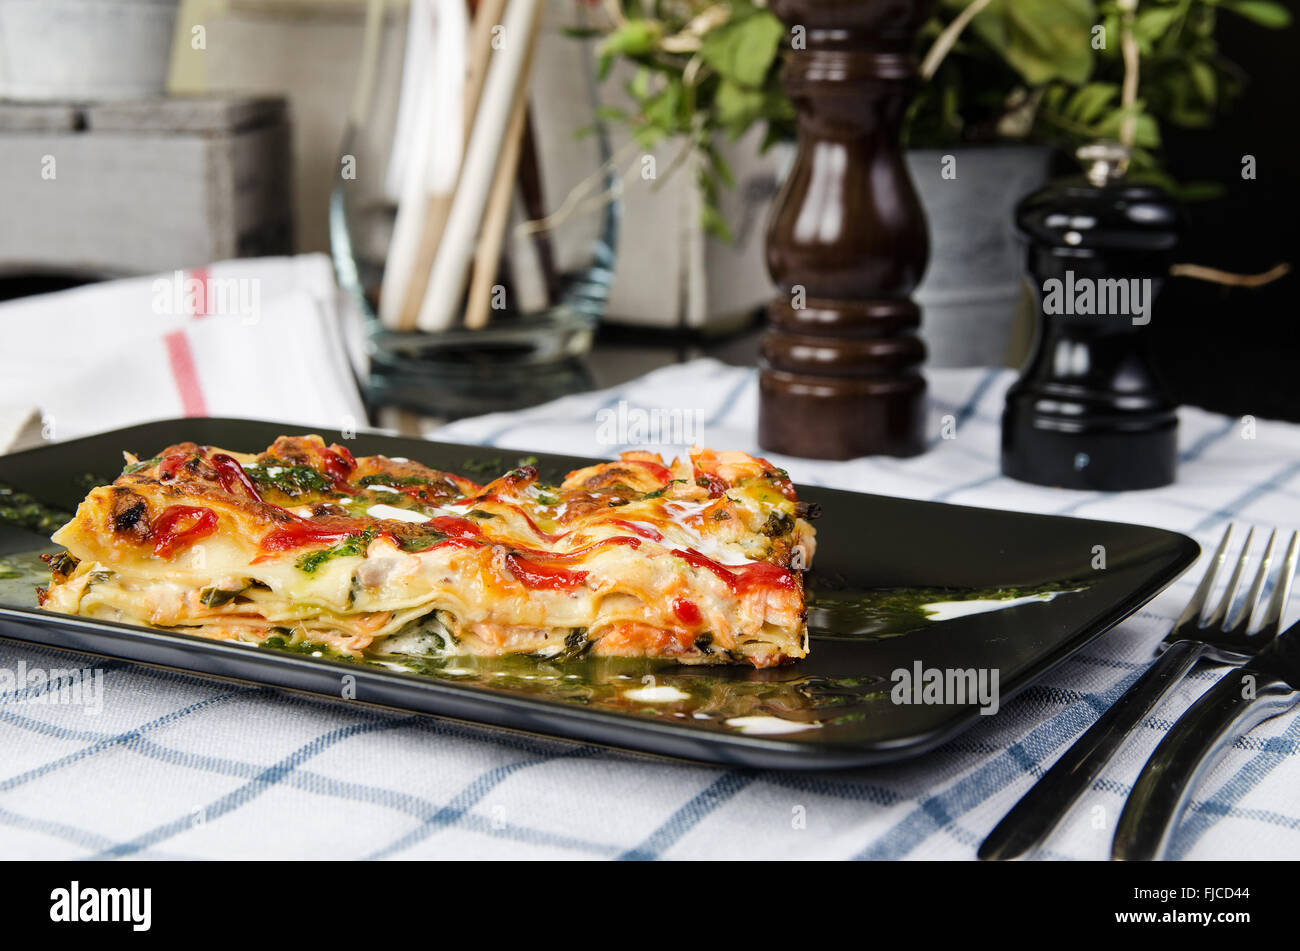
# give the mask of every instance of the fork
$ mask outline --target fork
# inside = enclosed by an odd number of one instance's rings
[[[1250,590],[1237,610],[1233,610],[1234,595],[1248,564],[1254,529],[1250,531],[1222,596],[1210,617],[1201,619],[1225,560],[1234,525],[1229,524],[1190,602],[1161,645],[1161,654],[1142,676],[1068,749],[995,827],[978,850],[979,859],[1013,859],[1040,845],[1066,814],[1069,808],[1093,783],[1110,759],[1165,695],[1203,658],[1232,666],[1246,662],[1277,636],[1300,550],[1300,533],[1293,533],[1283,568],[1275,580],[1266,610],[1252,629],[1256,606],[1272,571],[1277,531],[1273,531]]]
[[[1265,721],[1293,709],[1300,701],[1300,621],[1282,633],[1243,666],[1231,668],[1180,717],[1153,752],[1134,783],[1120,816],[1112,844],[1113,860],[1151,860],[1164,858],[1173,834],[1199,783],[1209,776],[1240,738]]]

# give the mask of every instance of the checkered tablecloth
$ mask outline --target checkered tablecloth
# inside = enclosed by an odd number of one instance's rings
[[[54,686],[0,695],[0,857],[693,857],[971,858],[980,840],[1051,761],[1136,679],[1189,596],[1202,569],[1200,563],[1147,607],[958,738],[915,762],[839,773],[770,772],[679,763],[417,716],[408,716],[106,662],[102,712],[40,702]],[[1182,411],[1180,481],[1167,489],[1116,495],[1035,488],[998,475],[998,420],[1010,372],[936,369],[930,373],[932,446],[919,458],[820,463],[774,457],[799,482],[974,505],[1145,523],[1186,532],[1211,549],[1227,522],[1300,527],[1300,426]],[[703,412],[703,445],[755,450],[756,379],[753,371],[697,361],[664,369],[616,389],[568,398],[522,413],[464,420],[439,431],[438,438],[518,449],[609,455],[622,449],[600,440],[596,415],[605,407],[686,409]],[[1192,858],[1300,856],[1299,717],[1281,717],[1246,736],[1200,789],[1172,844],[1173,856]],[[1120,807],[1141,764],[1173,721],[1218,674],[1205,666],[1167,699],[1051,839],[1045,858],[1105,858]],[[90,658],[1,642],[0,668],[95,666]],[[940,439],[946,415],[956,437]]]

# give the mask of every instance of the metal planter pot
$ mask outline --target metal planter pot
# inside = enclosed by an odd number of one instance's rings
[[[164,94],[179,0],[0,0],[0,98],[46,101],[69,100],[118,100],[148,98]]]
[[[931,248],[926,275],[914,296],[922,308],[921,333],[928,347],[927,367],[1015,365],[1024,350],[1017,322],[1023,282],[1023,251],[1014,233],[1013,212],[1017,201],[1047,180],[1053,150],[1045,146],[988,145],[937,149],[909,149],[905,156],[928,220]],[[943,177],[947,166],[956,177]]]

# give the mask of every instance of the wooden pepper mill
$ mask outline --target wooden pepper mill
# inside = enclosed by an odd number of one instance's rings
[[[1028,242],[1027,262],[1040,310],[1039,333],[1033,355],[1007,394],[1002,427],[1002,471],[1010,477],[1036,484],[1105,491],[1153,488],[1175,481],[1177,409],[1153,369],[1148,351],[1148,329],[1154,301],[1173,263],[1184,220],[1176,203],[1160,188],[1123,179],[1128,152],[1116,143],[1097,143],[1078,150],[1088,175],[1051,184],[1023,199],[1016,211],[1017,227]]]
[[[792,47],[785,52],[784,82],[798,115],[798,148],[795,162],[775,207],[767,235],[767,266],[781,292],[772,303],[760,353],[759,443],[767,450],[806,458],[845,459],[867,454],[912,455],[924,449],[924,344],[916,334],[921,310],[909,297],[923,275],[928,255],[928,236],[923,212],[901,155],[900,122],[918,76],[911,49],[916,30],[927,14],[932,0],[771,0],[771,10],[791,29]]]

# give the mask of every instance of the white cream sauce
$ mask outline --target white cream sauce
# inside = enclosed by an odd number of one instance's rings
[[[726,725],[736,729],[743,733],[751,735],[773,735],[791,733],[820,728],[821,723],[807,723],[787,720],[772,716],[752,715],[754,716],[733,717],[724,721]]]
[[[647,686],[624,691],[622,696],[635,702],[658,703],[666,703],[677,702],[690,699],[690,695],[672,686]]]
[[[410,523],[421,524],[429,520],[429,516],[421,513],[380,503],[370,506],[367,510],[367,515],[379,519],[391,519]]]
[[[921,608],[929,621],[944,621],[972,615],[997,611],[1025,604],[1049,602],[1061,595],[1072,593],[1080,589],[1075,589],[1068,591],[1058,591],[1005,599],[973,599],[957,601],[942,601],[923,604]]]

